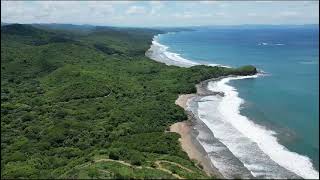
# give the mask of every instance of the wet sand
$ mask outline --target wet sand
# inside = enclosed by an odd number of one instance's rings
[[[216,178],[223,178],[223,177],[219,171],[214,167],[209,158],[208,155],[203,148],[196,138],[197,137],[197,133],[193,127],[192,121],[193,117],[192,113],[191,112],[187,110],[187,106],[188,100],[194,97],[196,97],[196,94],[187,94],[183,95],[179,95],[179,98],[176,100],[176,104],[180,106],[185,109],[188,114],[188,120],[181,122],[176,123],[170,126],[170,131],[173,132],[179,133],[181,137],[179,140],[181,144],[182,149],[188,154],[189,158],[196,161],[203,169],[206,173],[207,175],[212,176]]]

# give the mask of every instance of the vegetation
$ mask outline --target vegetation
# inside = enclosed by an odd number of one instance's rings
[[[63,30],[61,28],[35,27],[28,25],[13,24],[1,27],[1,178],[174,178],[178,177],[193,178],[202,178],[206,176],[188,157],[179,145],[178,134],[164,131],[167,127],[176,122],[186,120],[187,116],[183,110],[174,103],[180,93],[195,93],[195,84],[205,79],[232,74],[255,74],[255,68],[250,66],[240,69],[231,69],[220,67],[195,66],[191,68],[185,68],[169,66],[153,61],[145,57],[144,53],[149,47],[153,36],[162,31],[146,29],[107,28],[101,27],[91,28],[81,32],[73,29]]]

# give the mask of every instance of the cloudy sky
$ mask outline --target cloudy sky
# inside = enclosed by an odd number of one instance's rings
[[[210,25],[226,25],[249,24],[318,24],[319,18],[319,1],[237,1],[175,1],[97,1],[5,1],[1,1],[1,22],[16,23],[63,23],[82,24],[103,25],[126,26],[167,26]]]

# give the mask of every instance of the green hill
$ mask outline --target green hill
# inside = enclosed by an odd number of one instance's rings
[[[191,68],[184,68],[169,66],[153,61],[145,57],[144,53],[149,47],[153,36],[162,31],[147,29],[105,28],[94,28],[85,34],[77,31],[56,29],[41,29],[28,25],[12,25],[1,26],[1,178],[180,178],[209,178],[187,155],[181,148],[178,139],[180,135],[164,131],[171,124],[188,119],[183,110],[174,103],[180,93],[195,93],[194,84],[206,79],[231,74],[251,74],[256,72],[254,67],[240,69],[230,69],[219,67],[196,66]]]

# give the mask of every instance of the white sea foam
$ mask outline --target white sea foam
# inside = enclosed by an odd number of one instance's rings
[[[231,68],[231,66],[229,66],[218,64],[206,64],[206,65],[215,67],[216,66],[222,67]]]
[[[313,167],[311,161],[308,157],[300,155],[294,152],[291,152],[278,142],[274,132],[254,123],[246,117],[240,114],[240,106],[244,101],[238,95],[238,93],[235,88],[227,84],[231,80],[235,80],[258,77],[256,76],[234,77],[228,77],[216,82],[209,82],[208,89],[216,91],[221,91],[225,93],[224,97],[220,99],[218,105],[212,106],[210,101],[217,101],[216,97],[207,96],[203,98],[203,101],[199,102],[199,106],[198,113],[200,118],[212,131],[217,139],[218,139],[227,146],[232,153],[249,169],[254,176],[258,177],[262,175],[267,178],[290,178],[291,175],[284,173],[278,165],[304,178],[319,178],[319,174]]]
[[[275,46],[273,45],[278,46],[282,46],[286,44],[280,43],[270,43],[262,42],[257,44],[260,46]]]
[[[160,35],[158,35],[153,38],[152,44],[149,50],[148,50],[146,54],[152,59],[166,64],[169,65],[173,65],[185,67],[189,67],[197,65],[200,65],[200,63],[195,62],[182,57],[181,56],[180,54],[171,52],[167,49],[169,49],[169,47],[162,44],[158,42],[158,39]],[[217,64],[206,64],[205,65],[212,66],[229,67],[230,69],[230,66],[223,65]]]
[[[181,57],[180,54],[174,53],[167,51],[164,52],[164,53],[166,56],[167,57],[172,60],[177,62],[193,65],[199,65],[199,64],[186,59]]]
[[[263,42],[258,44],[259,45],[263,45],[264,46],[269,44],[264,42]]]
[[[168,51],[168,47],[162,44],[161,44],[157,41],[159,37],[159,35],[153,38],[152,44],[150,48],[146,53],[147,56],[154,60],[164,63],[168,65],[173,65],[185,67],[190,67],[195,65],[199,65],[200,64],[181,57],[179,54]]]

